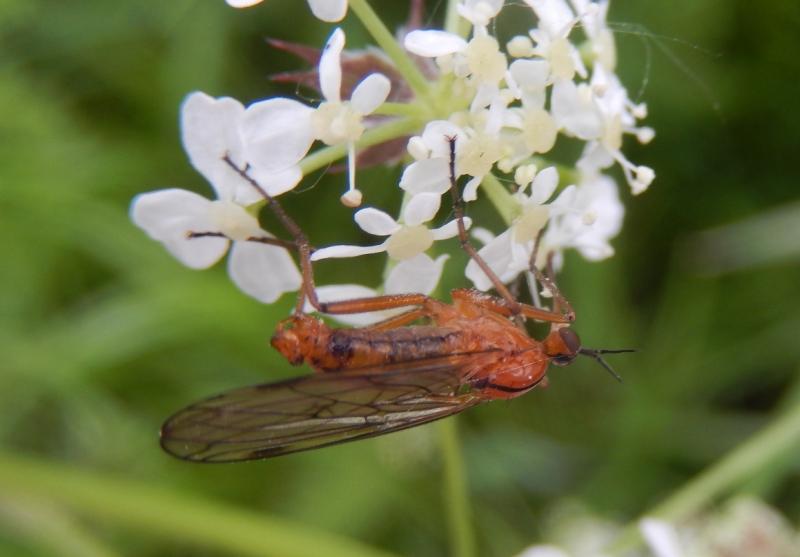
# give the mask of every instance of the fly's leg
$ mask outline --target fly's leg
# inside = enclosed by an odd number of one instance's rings
[[[302,286],[298,294],[298,298],[295,309],[295,314],[303,314],[306,298],[315,309],[320,310],[320,304],[316,292],[313,275],[313,270],[310,258],[313,249],[305,234],[297,224],[284,210],[278,201],[274,198],[247,172],[248,167],[241,168],[226,154],[223,158],[224,162],[228,165],[247,182],[266,200],[267,204],[284,227],[293,238],[293,242],[278,241],[279,243],[273,242],[269,239],[261,238],[248,238],[248,240],[277,245],[293,247],[298,253],[302,276]]]
[[[456,185],[455,164],[456,137],[448,137],[450,153],[449,167],[451,192],[458,229],[458,233],[461,246],[486,275],[502,298],[498,299],[476,293],[469,296],[473,302],[497,313],[511,317],[521,315],[539,320],[557,323],[566,323],[574,321],[575,313],[567,300],[560,292],[552,278],[552,268],[549,276],[545,276],[534,264],[538,250],[541,237],[541,232],[537,238],[531,258],[531,269],[537,279],[554,295],[554,307],[551,311],[520,303],[516,299],[476,250],[469,240],[464,223],[463,201]]]
[[[574,321],[574,314],[565,314],[561,312],[553,311],[517,302],[510,304],[503,298],[498,298],[473,289],[457,289],[452,291],[451,295],[454,300],[465,300],[474,305],[506,317],[522,316],[540,321],[555,323],[569,323]]]
[[[296,248],[296,244],[294,242],[272,237],[260,237],[253,236],[246,238],[246,241],[255,242],[283,248],[288,250],[292,250]],[[232,240],[222,232],[211,232],[213,231],[200,232],[190,231],[185,235],[190,239],[202,238],[207,237],[215,237]]]
[[[409,324],[421,318],[430,318],[435,321],[439,320],[443,315],[453,311],[450,306],[423,294],[399,294],[395,295],[386,295],[357,299],[332,302],[320,302],[318,310],[324,313],[333,314],[343,314],[364,313],[416,306],[408,311],[370,326],[375,329],[386,330]]]
[[[569,321],[574,321],[575,317],[575,313],[571,305],[559,289],[554,279],[553,260],[553,254],[549,253],[547,257],[547,261],[546,265],[547,273],[543,273],[537,266],[536,263],[544,230],[538,234],[534,244],[529,263],[529,267],[536,280],[549,291],[553,298],[553,312],[560,314],[568,318]]]
[[[499,294],[511,307],[515,308],[514,315],[521,314],[519,304],[505,285],[479,254],[469,239],[464,222],[464,214],[463,201],[460,193],[457,188],[455,171],[456,145],[456,137],[447,137],[449,144],[450,158],[449,163],[450,187],[453,203],[453,207],[457,223],[459,241],[462,247],[470,257],[488,277]]]
[[[417,306],[417,308],[377,324],[376,327],[387,329],[407,324],[424,317],[436,318],[443,312],[448,311],[448,306],[423,294],[410,294],[388,295],[332,302],[321,302],[317,297],[313,276],[313,269],[310,257],[313,249],[307,238],[299,226],[284,210],[278,201],[267,193],[265,189],[247,172],[247,167],[241,169],[226,155],[223,160],[258,192],[266,200],[268,205],[278,219],[294,239],[294,243],[270,238],[251,238],[247,240],[255,241],[297,249],[299,256],[303,280],[303,284],[298,297],[295,314],[303,314],[306,299],[318,311],[329,314],[344,314],[363,313],[407,307]]]

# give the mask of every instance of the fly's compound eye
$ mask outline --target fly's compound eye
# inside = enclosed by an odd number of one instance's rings
[[[563,343],[567,351],[565,355],[569,355],[571,360],[580,352],[581,344],[579,337],[571,328],[563,328],[559,330],[559,334]]]
[[[570,329],[565,327],[558,330],[558,334],[554,337],[553,348],[555,353],[551,353],[551,360],[554,365],[561,366],[567,366],[575,359],[580,352],[581,346],[580,340],[577,334]]]

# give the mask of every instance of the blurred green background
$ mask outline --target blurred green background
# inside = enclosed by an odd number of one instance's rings
[[[126,210],[135,193],[171,186],[208,191],[181,151],[177,119],[180,100],[194,89],[247,102],[293,89],[273,86],[269,74],[305,65],[265,45],[265,36],[321,45],[331,28],[312,19],[304,1],[272,0],[248,11],[234,11],[220,1],[25,2],[0,1],[0,288],[0,555],[193,555],[276,554],[368,554],[367,546],[403,555],[440,555],[449,551],[439,430],[435,424],[388,437],[256,463],[212,466],[193,465],[170,458],[157,445],[162,419],[186,404],[225,389],[297,375],[267,344],[274,323],[290,310],[290,296],[267,308],[237,292],[221,266],[203,273],[186,270],[130,223]],[[648,103],[657,138],[647,147],[626,146],[631,160],[654,167],[658,177],[647,193],[635,199],[624,193],[628,216],[613,259],[594,265],[570,256],[560,281],[578,312],[577,328],[589,347],[638,347],[641,352],[612,361],[626,381],[620,387],[589,360],[551,373],[551,386],[511,402],[486,405],[458,417],[474,529],[480,555],[510,555],[548,536],[547,515],[565,501],[578,500],[603,517],[624,523],[650,508],[800,400],[800,199],[797,182],[800,3],[697,0],[650,2],[613,1],[610,20],[617,23],[620,73],[632,95]],[[368,242],[354,232],[349,213],[337,204],[342,177],[326,175],[315,186],[313,206],[302,194],[285,196],[285,204],[317,243]],[[762,496],[796,522],[800,515],[797,448],[736,487]],[[359,173],[367,199],[386,208],[394,196],[398,169],[376,169]],[[375,1],[378,11],[392,27],[405,21],[407,2]],[[321,283],[353,281],[347,265],[320,267]],[[449,262],[446,287],[463,286],[463,258]],[[368,42],[357,20],[345,22],[350,48]],[[381,260],[363,260],[379,283]],[[516,6],[506,22],[524,11]]]

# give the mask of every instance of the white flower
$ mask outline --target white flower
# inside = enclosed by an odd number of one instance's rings
[[[495,88],[505,77],[507,69],[507,63],[505,55],[500,51],[499,44],[495,38],[490,35],[483,33],[477,34],[468,42],[456,34],[438,30],[416,30],[407,34],[404,39],[404,46],[410,52],[422,57],[433,58],[456,55],[450,66],[458,77],[467,78],[477,87],[481,86]],[[476,96],[480,97],[486,95],[480,91]]]
[[[482,120],[483,124],[465,128],[461,128],[445,121],[433,121],[427,124],[421,136],[412,137],[409,142],[410,148],[419,159],[407,167],[401,178],[400,187],[409,193],[430,192],[442,194],[450,188],[450,139],[455,139],[456,169],[456,178],[462,175],[473,176],[464,187],[462,196],[465,201],[474,201],[477,197],[477,190],[484,178],[504,153],[499,132],[502,122],[504,107],[499,100],[487,110],[483,110],[473,115],[478,122]]]
[[[507,230],[495,237],[481,233],[482,239],[487,240],[478,253],[504,283],[510,282],[522,272],[529,269],[531,255],[537,238],[550,217],[551,207],[545,204],[553,194],[558,184],[558,175],[555,167],[548,167],[539,172],[533,180],[530,195],[526,195],[524,186],[515,196],[520,205],[520,215]],[[487,290],[493,286],[490,280],[473,260],[470,260],[466,268],[465,274],[479,290]]]
[[[458,152],[462,138],[467,136],[462,129],[447,121],[436,120],[428,123],[420,136],[414,136],[409,139],[408,150],[417,160],[406,167],[403,172],[399,184],[400,188],[412,195],[424,192],[442,194],[450,190],[450,138],[456,140],[456,152]]]
[[[412,258],[397,263],[389,272],[384,283],[384,288],[380,291],[356,284],[329,285],[317,287],[317,297],[322,302],[330,302],[372,297],[380,295],[415,293],[430,294],[437,286],[441,276],[444,264],[450,256],[442,255],[434,259],[425,254],[421,253]],[[379,322],[398,314],[408,311],[410,307],[364,313],[331,315],[337,321],[356,327],[365,326]],[[313,308],[307,303],[306,310],[310,312]]]
[[[440,194],[426,192],[411,196],[402,212],[402,223],[398,222],[386,213],[374,208],[365,208],[355,214],[356,222],[362,230],[376,236],[387,236],[386,240],[380,244],[372,246],[337,245],[319,249],[312,254],[313,261],[329,258],[344,258],[385,252],[395,261],[410,260],[430,248],[434,241],[447,239],[458,235],[457,222],[453,220],[438,228],[430,229],[425,224],[435,216],[440,206]],[[471,221],[465,217],[465,226],[469,227]]]
[[[504,0],[462,0],[457,6],[458,14],[475,26],[484,28],[489,24],[492,19],[498,15],[504,4]]]
[[[682,557],[686,555],[681,548],[680,540],[677,532],[673,526],[665,521],[649,517],[645,517],[639,521],[639,528],[648,545],[653,551],[655,557]]]
[[[298,163],[307,152],[313,140],[310,133],[310,109],[301,103],[288,99],[276,98],[252,104],[246,109],[236,100],[229,98],[216,99],[201,92],[196,92],[187,96],[182,106],[181,127],[183,145],[193,166],[208,180],[220,198],[224,197],[245,205],[262,199],[260,194],[249,184],[224,160],[226,156],[240,169],[250,164],[250,173],[270,195],[278,195],[295,187],[302,177]]]
[[[361,204],[361,195],[355,185],[355,143],[364,132],[363,118],[377,109],[388,97],[391,85],[387,77],[379,73],[372,73],[360,82],[353,90],[350,101],[341,101],[341,83],[342,77],[341,54],[345,44],[345,33],[337,27],[330,37],[320,58],[319,69],[320,89],[325,99],[313,114],[312,121],[315,136],[328,145],[348,144],[348,191],[342,198],[344,204],[353,207]]]
[[[542,240],[541,256],[551,252],[558,254],[565,249],[573,248],[578,250],[585,259],[596,261],[612,256],[614,251],[609,241],[619,233],[624,215],[624,208],[619,199],[616,182],[609,177],[604,175],[584,176],[578,186],[566,188],[551,205],[553,209],[552,217]]]
[[[245,107],[233,99],[214,99],[199,93],[189,97],[184,105],[183,128],[185,146],[193,165],[209,180],[219,199],[211,202],[188,192],[169,190],[142,195],[133,203],[134,220],[186,264],[196,268],[209,266],[232,245],[231,275],[249,293],[264,286],[259,273],[235,262],[238,252],[271,250],[286,259],[275,267],[289,267],[258,299],[274,298],[297,281],[297,271],[285,251],[252,241],[269,239],[256,220],[263,195],[236,171],[243,170],[272,197],[293,189],[302,177],[300,163],[315,139],[330,146],[304,162],[304,168],[317,170],[336,156],[347,154],[348,186],[340,201],[351,208],[361,205],[362,195],[356,186],[356,145],[370,143],[361,161],[397,161],[401,138],[411,134],[406,150],[413,159],[402,171],[403,207],[398,217],[370,207],[355,214],[358,227],[382,239],[372,246],[333,245],[314,251],[312,260],[386,252],[390,260],[385,285],[374,290],[355,285],[333,285],[320,288],[321,300],[386,293],[431,291],[441,272],[441,264],[425,254],[434,241],[457,235],[455,220],[435,229],[429,226],[453,180],[465,176],[460,197],[466,202],[476,201],[481,183],[490,188],[486,197],[504,217],[517,216],[506,230],[475,229],[473,235],[484,243],[480,253],[505,283],[527,271],[536,241],[540,239],[538,267],[551,255],[558,269],[565,249],[576,249],[586,258],[597,261],[614,253],[609,241],[619,232],[624,212],[615,183],[602,172],[618,163],[634,195],[645,190],[655,177],[653,169],[630,162],[621,151],[626,134],[645,144],[654,137],[653,129],[640,125],[647,106],[633,102],[615,73],[617,52],[607,21],[609,0],[523,0],[532,23],[512,38],[497,36],[496,19],[507,2],[503,0],[454,0],[455,15],[469,24],[469,33],[461,35],[439,29],[413,30],[402,38],[406,50],[424,60],[393,50],[347,55],[345,32],[334,28],[322,51],[279,41],[279,47],[313,63],[319,55],[317,72],[322,101],[316,109],[287,98],[271,99]],[[316,17],[336,22],[346,16],[349,0],[307,0]],[[555,168],[535,168],[559,164],[579,178],[554,198],[558,180]],[[472,260],[464,271],[477,287],[484,289],[492,285]],[[309,86],[316,72],[283,73],[284,81]],[[352,15],[362,19],[368,32],[377,30],[371,10],[355,9]],[[367,316],[339,318],[360,325],[386,316],[378,312]],[[568,137],[583,150],[556,149],[559,134]],[[513,194],[503,190],[503,176],[513,176],[518,188]],[[226,0],[234,7],[254,6],[259,0]],[[570,37],[578,26],[581,45]],[[383,106],[393,86],[392,103]],[[451,148],[456,159],[451,171]]]
[[[337,22],[343,19],[346,15],[348,4],[348,0],[307,0],[312,12],[318,19],[329,22]],[[252,6],[262,2],[264,0],[225,0],[229,5],[235,8],[243,8]]]
[[[576,164],[582,171],[592,173],[609,166],[615,161],[620,164],[627,181],[635,195],[644,192],[655,177],[654,171],[647,166],[638,166],[630,162],[621,151],[624,134],[635,135],[640,142],[645,143],[651,141],[654,131],[650,128],[636,127],[636,119],[646,116],[646,106],[642,104],[637,105],[631,102],[625,89],[614,74],[605,69],[601,64],[594,68],[592,79],[592,90],[599,93],[594,97],[597,117],[600,123],[600,133],[595,136],[586,136],[588,142],[580,159]]]
[[[182,109],[182,133],[184,146],[194,167],[207,178],[219,199],[212,201],[192,192],[174,188],[145,193],[134,198],[131,207],[131,217],[134,223],[160,242],[180,261],[191,268],[200,269],[210,267],[230,249],[229,272],[234,282],[247,294],[265,303],[273,302],[284,292],[296,290],[300,284],[300,275],[285,248],[249,241],[273,237],[261,229],[256,218],[246,211],[245,206],[259,199],[260,195],[223,159],[227,156],[234,164],[243,166],[248,150],[241,131],[248,112],[234,99],[214,99],[202,93],[194,93],[187,98]],[[276,194],[294,186],[297,182],[289,170],[290,180],[266,181],[262,184],[270,194]],[[268,165],[278,169],[283,164],[278,157]],[[249,137],[259,137],[254,129]],[[257,114],[263,106],[254,109]]]
[[[539,27],[530,31],[530,35],[535,44],[533,54],[548,61],[553,80],[572,80],[576,73],[582,77],[587,77],[587,72],[576,47],[569,42],[568,37],[577,20],[572,10],[565,0],[525,0],[539,18]]]

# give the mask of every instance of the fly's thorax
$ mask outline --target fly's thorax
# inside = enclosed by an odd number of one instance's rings
[[[540,346],[535,346],[522,351],[513,353],[497,353],[494,361],[485,363],[480,372],[471,381],[473,389],[480,390],[485,399],[510,399],[521,395],[540,384],[544,380],[550,359],[542,350]]]
[[[277,350],[293,365],[299,365],[316,352],[322,338],[328,335],[329,329],[320,319],[307,315],[295,315],[280,322],[277,326],[271,340],[271,345]]]

